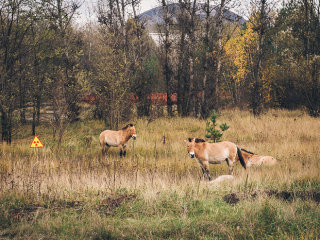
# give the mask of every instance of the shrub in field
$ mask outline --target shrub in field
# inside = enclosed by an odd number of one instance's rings
[[[221,130],[217,129],[217,119],[219,116],[218,114],[214,109],[210,117],[211,122],[210,123],[207,119],[206,124],[206,133],[205,137],[210,139],[211,141],[216,142],[220,142],[223,135],[223,131],[225,131],[230,128],[229,127],[226,123],[223,123],[219,126]]]

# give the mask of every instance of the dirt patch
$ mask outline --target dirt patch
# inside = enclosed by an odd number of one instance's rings
[[[113,209],[120,207],[123,202],[129,200],[135,199],[137,196],[134,194],[122,194],[124,195],[108,197],[103,200],[99,206],[99,210],[100,210],[106,211],[106,214],[110,214]]]
[[[238,202],[243,200],[254,199],[259,196],[273,197],[286,201],[292,201],[297,199],[306,200],[311,200],[315,202],[320,203],[320,191],[313,190],[303,191],[298,191],[296,192],[290,191],[268,190],[264,190],[266,191],[258,191],[251,193],[231,193],[224,196],[223,199],[226,202],[230,204],[237,204]]]
[[[242,197],[241,198],[240,194],[236,193],[230,193],[232,194],[228,194],[223,197],[223,200],[228,203],[231,204],[235,204],[239,202],[240,201]]]
[[[292,201],[296,199],[306,200],[310,200],[320,203],[320,191],[313,190],[303,191],[291,192],[293,191],[284,191],[272,190],[268,190],[264,192],[269,196],[274,196],[279,199],[281,199],[287,201]]]
[[[40,214],[45,212],[55,210],[55,211],[59,211],[66,208],[77,208],[81,207],[84,203],[85,202],[77,201],[51,201],[50,206],[36,205],[38,204],[28,205],[24,206],[20,208],[16,208],[9,210],[9,218],[13,219],[15,221],[27,220],[28,221],[32,220],[36,213],[40,213]]]
[[[36,214],[40,214],[44,213],[48,211],[60,211],[64,209],[69,209],[73,208],[74,209],[79,210],[83,209],[85,202],[76,200],[74,201],[52,200],[49,205],[28,205],[18,208],[10,209],[8,213],[8,218],[14,221],[18,221],[25,220],[29,221],[33,219]],[[124,194],[120,195],[108,197],[101,201],[101,203],[97,206],[98,210],[103,210],[106,214],[110,214],[113,209],[120,207],[123,202],[127,200],[135,199],[137,196],[134,194]]]
[[[15,221],[20,221],[23,219],[29,220],[28,221],[32,219],[35,213],[35,212],[40,211],[44,211],[44,210],[43,206],[37,205],[28,205],[23,207],[9,210],[9,214],[10,218],[14,220]]]

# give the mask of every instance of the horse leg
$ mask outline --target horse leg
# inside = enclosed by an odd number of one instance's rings
[[[123,157],[126,157],[126,144],[121,145],[123,146]]]
[[[123,145],[119,145],[120,151],[120,160],[124,154],[124,152]]]
[[[204,177],[206,174],[206,170],[201,164],[202,176]]]
[[[103,165],[103,159],[105,155],[107,160],[107,154],[108,148],[106,144],[102,143],[101,144],[101,150],[102,156],[99,161],[101,162],[99,163]]]
[[[102,144],[101,148],[102,158],[105,154],[105,146],[103,145]]]
[[[108,159],[107,154],[108,156],[108,151],[110,147],[108,144],[105,144],[105,145],[102,151],[103,152],[105,153],[105,158],[108,165]]]
[[[211,181],[212,178],[211,177],[209,170],[209,162],[207,161],[202,163],[203,167],[202,169],[205,175],[207,175],[209,181]]]
[[[229,158],[226,158],[226,160],[229,170],[229,174],[232,175],[233,175],[233,162],[231,162]]]

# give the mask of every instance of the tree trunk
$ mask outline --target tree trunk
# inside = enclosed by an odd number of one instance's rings
[[[37,103],[33,102],[33,111],[32,126],[32,135],[34,136],[36,133],[36,104]]]
[[[212,108],[218,111],[219,105],[219,100],[218,102],[219,96],[219,85],[221,73],[222,57],[222,38],[223,22],[223,18],[226,2],[225,0],[221,0],[219,7],[219,9],[216,26],[217,28],[217,42],[218,40],[216,63],[216,71],[214,80],[213,85],[213,104]]]
[[[201,102],[201,110],[200,115],[201,113],[201,118],[205,119],[209,116],[207,102],[207,98],[206,94],[208,90],[207,88],[207,84],[208,64],[208,58],[209,52],[208,54],[209,48],[209,33],[210,27],[209,23],[210,13],[210,0],[207,0],[205,4],[206,22],[205,28],[204,47],[205,51],[204,52],[204,58],[203,71],[204,73],[202,83]]]
[[[1,118],[2,128],[2,142],[6,142],[7,144],[11,144],[12,126],[12,117],[9,109],[9,112],[6,112],[2,110]]]
[[[261,0],[261,4],[259,20],[259,28],[258,32],[259,38],[258,36],[257,55],[255,60],[255,64],[253,70],[253,78],[254,86],[252,90],[251,97],[251,106],[253,114],[256,116],[260,115],[262,111],[262,87],[261,70],[261,66],[264,50],[264,41],[266,26],[265,27],[266,21],[266,8],[265,10],[266,4],[266,0]]]
[[[20,65],[20,69],[19,84],[19,98],[20,118],[20,122],[21,124],[25,124],[26,122],[26,118],[25,113],[26,109],[25,104],[25,87],[23,87],[22,78],[22,70]]]
[[[40,123],[40,112],[41,102],[41,98],[42,97],[38,96],[36,98],[36,124],[39,125]]]
[[[189,36],[191,43],[190,41],[189,55],[189,59],[190,79],[190,90],[191,94],[190,99],[190,108],[189,112],[195,117],[197,117],[196,106],[197,90],[195,85],[194,72],[194,61],[196,44],[195,33],[195,18],[197,5],[197,1],[193,0],[193,4],[190,10],[190,23]]]
[[[194,57],[192,53],[190,53],[189,58],[189,62],[190,80],[189,96],[190,101],[189,104],[189,108],[188,112],[192,114],[195,118],[196,116],[195,108],[196,100],[196,92],[194,80]],[[192,48],[191,51],[193,51]]]
[[[185,115],[185,107],[186,109],[185,102],[185,87],[184,68],[185,66],[184,61],[185,55],[184,57],[186,41],[185,40],[185,31],[182,23],[180,23],[181,31],[180,41],[179,46],[179,53],[178,64],[177,79],[178,83],[177,94],[177,101],[178,113],[181,117]],[[180,14],[183,15],[183,12]],[[183,9],[180,10],[183,11]]]
[[[314,61],[312,64],[311,68],[312,74],[311,72],[312,82],[311,87],[310,96],[308,99],[308,103],[307,107],[309,112],[309,115],[313,117],[319,117],[320,115],[320,83],[320,59],[314,59]]]
[[[162,0],[163,16],[165,24],[165,29],[164,52],[165,50],[164,57],[164,72],[166,84],[167,104],[167,108],[168,114],[169,116],[173,116],[173,112],[172,107],[173,103],[171,99],[172,91],[172,79],[171,81],[172,76],[172,72],[170,64],[170,49],[171,45],[169,37],[170,31],[169,25],[170,21],[167,3],[166,2],[165,0]]]

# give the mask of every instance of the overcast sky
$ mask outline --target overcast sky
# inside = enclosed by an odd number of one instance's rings
[[[141,0],[141,12],[143,12],[150,9],[155,7],[159,5],[157,0]]]
[[[84,1],[79,10],[76,22],[80,23],[80,24],[91,20],[92,21],[96,21],[96,18],[94,13],[95,11],[97,0],[84,0]],[[140,6],[139,13],[141,13],[148,10],[153,8],[159,5],[158,2],[158,0],[141,0],[141,4]]]
[[[84,1],[78,13],[78,16],[76,22],[82,24],[89,21],[95,22],[97,21],[96,16],[94,13],[95,12],[96,4],[98,0],[82,0]],[[140,10],[137,12],[142,13],[157,6],[159,6],[159,0],[141,0]],[[244,12],[246,12],[247,4],[250,0],[244,0],[241,2],[241,6],[237,6],[236,8],[230,9],[233,11],[246,18]]]

